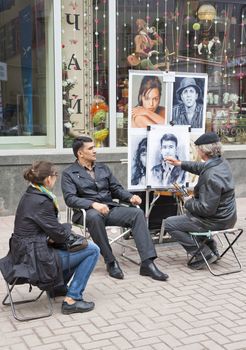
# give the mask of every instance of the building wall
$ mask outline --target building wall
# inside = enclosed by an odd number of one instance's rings
[[[0,186],[0,216],[10,215],[14,214],[16,208],[22,194],[25,190],[27,184],[23,177],[23,170],[27,167],[34,161],[44,159],[43,155],[37,156],[0,156],[0,177],[1,181]],[[225,151],[224,156],[227,158],[231,165],[236,185],[236,197],[246,197],[245,179],[246,169],[246,164],[245,151],[242,150],[238,151],[228,150],[230,151]],[[127,185],[127,163],[121,161],[127,158],[127,153],[106,153],[102,154],[98,153],[97,158],[98,162],[106,162],[120,182],[126,187]],[[57,166],[60,174],[64,168],[74,161],[73,155],[63,154],[57,155],[46,155],[45,159],[54,162]],[[54,191],[58,197],[61,210],[65,210],[65,205],[63,199],[60,184],[61,177],[59,175]]]

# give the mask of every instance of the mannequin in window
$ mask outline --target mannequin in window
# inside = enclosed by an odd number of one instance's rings
[[[141,69],[147,69],[154,70],[158,69],[158,65],[156,65],[152,62],[153,58],[159,52],[156,50],[158,47],[158,45],[163,43],[162,39],[156,31],[156,27],[147,28],[147,23],[142,19],[137,19],[136,22],[137,29],[137,33],[134,39],[135,47],[135,53],[128,56],[128,63],[132,66],[137,66]]]

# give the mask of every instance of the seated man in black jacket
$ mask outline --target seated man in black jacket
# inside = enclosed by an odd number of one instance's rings
[[[167,218],[165,222],[165,228],[168,233],[179,242],[188,253],[193,254],[197,249],[195,242],[189,232],[202,232],[219,230],[232,228],[236,222],[237,218],[233,176],[229,164],[225,159],[221,157],[222,152],[221,145],[218,135],[213,132],[209,132],[200,136],[195,142],[199,155],[204,162],[181,161],[169,156],[165,160],[174,166],[178,166],[184,170],[194,174],[199,175],[198,183],[194,188],[194,197],[184,197],[186,211],[184,215],[174,216]],[[211,264],[218,259],[219,255],[215,241],[212,238],[203,249],[203,253]],[[195,269],[200,269],[206,264],[199,254],[188,266]]]
[[[84,208],[87,212],[86,220],[87,226],[93,240],[99,247],[106,264],[109,275],[114,278],[123,279],[124,275],[120,267],[113,254],[107,235],[105,226],[115,226],[130,227],[141,259],[140,275],[149,276],[154,279],[164,281],[168,278],[168,275],[161,272],[153,262],[156,257],[156,252],[149,232],[146,223],[143,211],[140,209],[132,207],[123,207],[113,201],[114,198],[136,205],[141,204],[141,198],[126,191],[113,175],[109,168],[104,164],[96,163],[96,150],[93,140],[87,136],[83,136],[75,139],[73,145],[73,150],[76,160],[73,164],[63,171],[61,184],[64,197],[67,206],[74,208]],[[78,223],[82,222],[82,213],[76,211],[73,217],[74,222]]]

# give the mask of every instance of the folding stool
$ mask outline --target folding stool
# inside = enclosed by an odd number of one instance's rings
[[[240,272],[242,268],[242,266],[239,260],[233,247],[235,243],[239,238],[243,232],[243,229],[239,228],[232,228],[230,229],[221,230],[217,231],[197,232],[189,232],[192,236],[197,246],[197,250],[196,251],[188,261],[188,265],[191,263],[194,258],[194,257],[200,253],[207,267],[211,274],[215,276],[219,276]],[[217,272],[219,273],[214,272],[211,267],[202,251],[202,250],[208,241],[215,236],[216,236],[220,239],[220,235],[224,236],[227,243],[227,245],[220,255],[220,258],[223,258],[228,251],[231,251],[237,263],[238,267],[236,269],[225,272]],[[202,236],[206,238],[204,240],[200,240],[198,239]],[[229,238],[230,234],[231,235],[235,236],[230,240]]]
[[[47,299],[48,303],[48,310],[47,312],[41,313],[35,316],[28,316],[24,317],[20,316],[16,309],[15,305],[24,304],[38,301],[42,295],[42,294],[46,291],[42,290],[37,297],[31,299],[27,299],[15,301],[14,302],[12,293],[15,286],[15,288],[19,285],[28,284],[26,283],[21,283],[21,278],[15,278],[15,279],[11,285],[7,282],[5,280],[7,291],[7,293],[5,297],[2,302],[2,304],[7,306],[11,306],[11,310],[13,315],[16,320],[21,321],[26,321],[38,319],[48,317],[52,315],[53,311],[53,309],[50,297],[48,293],[46,292]],[[30,293],[33,287],[30,283],[29,286],[29,291]],[[9,298],[9,302],[7,302],[8,297]]]
[[[131,230],[131,228],[127,228],[119,226],[120,229],[118,234],[114,237],[112,236],[108,236],[109,241],[110,245],[114,243],[115,243],[119,244],[122,248],[121,256],[134,263],[139,265],[140,263],[126,254],[126,248],[132,249],[133,250],[137,252],[137,248],[126,242],[124,239],[129,237]],[[72,222],[72,216],[73,208],[67,207],[67,221],[76,227],[78,227],[81,231],[81,232],[86,238],[90,238],[90,234],[89,233],[86,229],[86,210],[84,209],[75,209],[81,211],[83,215],[83,223],[81,224],[77,224]]]

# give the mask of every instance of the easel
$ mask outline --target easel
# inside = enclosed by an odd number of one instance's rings
[[[185,212],[184,211],[183,192],[174,187],[174,188],[165,189],[159,190],[161,189],[153,189],[149,187],[145,190],[146,195],[145,210],[145,215],[148,228],[149,226],[149,218],[152,210],[154,206],[158,199],[162,196],[172,196],[175,198],[177,205],[177,215],[181,215]],[[164,218],[161,225],[158,243],[163,243],[164,231],[165,231],[164,222]],[[186,187],[185,190],[186,190],[188,195],[192,194],[192,190]],[[153,191],[154,195],[152,200],[150,203],[150,192]]]
[[[166,181],[168,174],[173,170],[169,170],[165,175],[166,177],[157,182],[147,179],[143,189],[141,191],[145,192],[145,209],[142,207],[145,211],[145,216],[148,228],[150,228],[150,216],[151,212],[157,201],[161,196],[165,196],[174,197],[177,205],[178,210],[177,214],[183,213],[183,203],[181,193],[174,188],[170,186],[172,181],[173,180]],[[162,78],[164,83],[166,83],[165,94],[165,101],[171,100],[173,85],[175,81],[175,72],[169,72],[169,65],[166,70],[162,72]],[[161,229],[159,240],[159,243],[161,243],[164,235],[164,220],[162,220]],[[157,125],[152,124],[147,126],[147,139],[148,139],[150,135],[149,132],[153,130]],[[171,114],[171,105],[165,105],[166,110],[165,111],[166,115]],[[178,174],[176,178],[175,176],[175,181],[180,181],[182,184],[185,180],[181,179]],[[162,164],[153,164],[147,169],[151,169],[153,165],[158,168]],[[176,148],[178,143],[175,136],[174,142],[173,140],[166,140],[176,143]],[[154,195],[152,201],[150,198],[150,193],[154,191]],[[190,133],[191,129],[190,126],[185,132],[189,131]],[[170,123],[170,128],[172,128],[174,124]],[[131,169],[129,167],[129,173],[131,173]],[[160,186],[160,188],[154,187],[155,186]],[[130,78],[130,84],[132,81],[130,76]],[[171,129],[168,133],[172,133]],[[145,168],[149,167],[146,164]],[[146,137],[145,133],[143,137]],[[176,215],[175,213],[170,215]],[[180,127],[185,127],[181,125]],[[160,137],[161,140],[161,134]],[[135,190],[138,191],[138,189]]]
[[[150,214],[157,200],[162,196],[171,196],[175,198],[177,206],[177,215],[182,214],[183,212],[183,198],[184,192],[189,195],[187,191],[188,185],[180,187],[177,183],[175,187],[167,187],[172,184],[173,180],[170,178],[168,182],[165,182],[165,178],[161,178],[161,182],[160,185],[163,185],[163,189],[161,188],[150,188],[152,187],[147,185],[145,192],[146,194],[145,209],[145,213],[146,221],[149,228],[149,220]],[[173,75],[169,76],[167,70],[163,75],[163,80],[169,83],[173,83],[174,79]],[[168,142],[170,141],[177,144],[174,146],[177,148],[178,142],[176,136],[175,139],[169,138],[171,136],[167,136],[167,140],[162,139],[165,135],[161,137],[161,148],[162,146],[162,142],[166,141]],[[160,234],[159,243],[161,243],[164,235],[164,223],[162,219],[161,231]],[[147,128],[147,139],[150,135],[148,133],[151,132],[151,125],[148,125]],[[150,204],[150,192],[154,190],[154,195],[152,200]],[[165,152],[163,156],[161,149],[161,163],[162,163],[164,158]],[[158,173],[161,166],[162,169],[162,164],[158,164],[154,167],[158,167]],[[189,134],[191,132],[191,128],[189,126],[188,130]],[[178,174],[174,181],[178,181]],[[166,135],[173,135],[167,133]],[[171,124],[171,128],[174,126]],[[165,154],[169,156],[169,153]],[[147,184],[149,182],[147,178]],[[177,156],[176,150],[175,153]],[[170,133],[173,131],[169,131]],[[165,188],[164,186],[168,186]],[[183,183],[183,178],[182,181]]]

